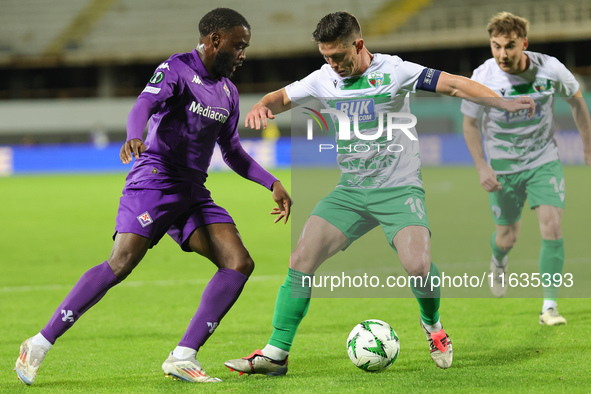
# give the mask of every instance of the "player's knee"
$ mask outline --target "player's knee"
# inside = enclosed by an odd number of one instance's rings
[[[226,259],[222,262],[220,262],[219,267],[224,268],[232,269],[241,273],[249,277],[254,270],[255,265],[253,260],[247,251],[246,253],[240,256],[233,256]]]
[[[108,263],[116,277],[121,281],[125,279],[133,270],[137,265],[141,259],[131,254],[126,254],[124,255],[112,256],[108,261]]]
[[[556,240],[561,238],[562,236],[561,226],[559,222],[551,222],[542,227],[542,237],[543,239],[547,239]]]
[[[301,255],[297,249],[290,255],[289,262],[289,267],[292,269],[298,270],[298,268],[300,268],[302,261]]]
[[[296,250],[290,255],[289,266],[291,269],[302,272],[311,272],[312,267],[314,266],[314,262],[307,256],[303,253],[297,247]]]
[[[520,235],[516,232],[510,232],[500,237],[500,241],[498,245],[502,250],[507,251],[513,248],[516,244],[518,239],[518,235]]]
[[[109,265],[113,271],[116,277],[121,281],[128,277],[138,263],[133,264],[128,261],[114,260],[109,260]]]
[[[430,261],[427,263],[421,260],[417,260],[415,264],[408,265],[406,268],[407,274],[410,276],[417,277],[419,276],[425,278],[429,274],[430,270]]]
[[[236,270],[249,277],[254,270],[255,265],[253,259],[252,259],[249,254],[247,257],[240,262],[239,266],[240,267]]]

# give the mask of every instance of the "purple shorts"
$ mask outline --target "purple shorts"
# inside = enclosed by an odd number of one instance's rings
[[[234,223],[231,217],[225,209],[215,204],[211,197],[210,192],[204,186],[190,183],[179,183],[171,185],[159,185],[156,189],[152,183],[144,188],[141,182],[134,184],[127,184],[123,190],[123,195],[120,200],[116,222],[114,239],[117,233],[133,233],[151,239],[151,247],[157,244],[166,232],[179,244],[184,251],[191,252],[187,240],[196,228],[215,223]]]

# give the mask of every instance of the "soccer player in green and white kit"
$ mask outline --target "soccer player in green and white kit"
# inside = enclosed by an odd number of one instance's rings
[[[307,312],[310,301],[310,282],[302,279],[312,275],[324,261],[376,226],[381,225],[390,245],[397,251],[402,265],[409,275],[423,277],[423,287],[418,282],[412,288],[420,307],[420,322],[429,343],[431,357],[440,368],[451,367],[453,357],[452,344],[442,327],[439,317],[439,288],[430,289],[427,278],[440,275],[437,267],[430,260],[430,234],[424,202],[424,192],[420,175],[420,161],[417,141],[412,141],[397,130],[392,141],[405,147],[403,155],[375,147],[371,152],[338,152],[337,159],[342,175],[337,187],[317,204],[302,231],[296,249],[291,253],[288,275],[278,294],[273,321],[274,330],[267,346],[244,358],[226,361],[225,365],[234,370],[249,374],[284,375],[287,371],[287,358],[298,327]],[[487,104],[510,111],[529,110],[533,112],[533,100],[526,98],[510,101],[503,99],[486,87],[473,81],[404,61],[396,56],[370,53],[364,44],[359,24],[354,16],[345,12],[337,12],[324,16],[318,24],[313,36],[327,64],[303,79],[265,96],[247,114],[245,125],[258,129],[276,114],[290,109],[293,103],[308,98],[319,98],[328,109],[344,110],[343,103],[364,100],[365,108],[373,107],[381,113],[401,112],[410,114],[408,94],[418,89],[477,100],[481,104]],[[365,135],[375,135],[378,125],[376,120],[373,128],[359,128]],[[368,141],[353,138],[351,143]],[[412,134],[416,137],[415,129],[410,127]]]
[[[505,97],[529,96],[536,101],[535,114],[530,118],[521,113],[512,114],[496,109],[483,107],[471,102],[464,101],[462,105],[464,135],[479,174],[480,183],[489,194],[491,210],[496,229],[491,238],[492,255],[490,267],[494,279],[490,281],[491,292],[500,298],[507,292],[507,256],[517,241],[521,226],[520,216],[526,199],[537,214],[542,238],[542,244],[539,259],[540,279],[549,285],[554,274],[561,275],[564,261],[564,247],[561,228],[561,219],[565,203],[565,181],[554,136],[553,111],[555,96],[563,97],[570,105],[575,122],[582,138],[586,163],[591,166],[591,122],[588,109],[575,78],[562,63],[553,57],[539,53],[527,51],[528,43],[527,34],[529,24],[527,20],[507,12],[501,12],[493,17],[487,27],[493,57],[485,62],[474,71],[472,79],[485,85]],[[557,308],[558,287],[548,286],[543,288],[544,301],[539,319],[539,324],[550,325],[566,324],[566,319],[559,314]],[[484,136],[484,144],[488,161],[484,159],[482,146],[481,131]]]

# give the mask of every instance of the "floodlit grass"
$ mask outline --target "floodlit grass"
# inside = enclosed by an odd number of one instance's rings
[[[591,307],[588,298],[559,300],[560,311],[568,320],[568,326],[543,328],[537,321],[541,301],[537,298],[444,298],[441,304],[442,321],[454,344],[454,366],[440,371],[430,359],[427,345],[418,323],[418,306],[413,298],[314,298],[307,316],[301,325],[290,356],[289,373],[286,377],[240,376],[223,367],[224,360],[241,357],[265,345],[270,333],[277,288],[284,280],[290,252],[290,226],[272,223],[273,217],[268,215],[273,205],[270,192],[231,173],[213,173],[208,182],[215,200],[231,213],[256,264],[255,271],[238,301],[197,357],[209,373],[224,380],[220,385],[197,385],[164,379],[161,364],[180,339],[197,307],[202,290],[216,269],[202,257],[182,252],[175,243],[166,237],[150,252],[127,280],[113,289],[56,343],[43,364],[33,387],[21,385],[12,370],[21,341],[39,331],[82,273],[105,260],[109,253],[118,200],[125,175],[36,176],[0,178],[0,333],[0,392],[15,392],[39,389],[48,392],[180,392],[190,390],[244,392],[537,392],[589,392]],[[432,258],[441,267],[470,263],[486,271],[490,255],[488,240],[493,230],[486,193],[480,189],[474,168],[425,168],[423,175],[427,192],[427,205],[432,232]],[[383,373],[365,373],[351,365],[344,345],[349,332],[357,322],[371,317],[390,322],[401,339],[401,354],[393,366]],[[590,265],[588,225],[591,215],[588,204],[591,187],[588,167],[565,168],[568,195],[563,227],[567,259],[564,272],[572,265]],[[540,241],[535,214],[525,208],[521,238],[509,259],[536,273]],[[316,171],[319,181],[315,190],[294,190],[296,223],[301,223],[317,199],[316,194],[332,189],[334,182],[322,182],[322,171]],[[282,170],[275,172],[290,189],[290,172]],[[382,234],[379,242],[392,257],[392,265],[399,267],[396,255],[387,248]],[[353,247],[342,255],[356,256]]]

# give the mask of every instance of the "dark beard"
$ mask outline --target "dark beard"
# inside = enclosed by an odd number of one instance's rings
[[[218,77],[222,77],[231,78],[233,74],[234,63],[231,55],[226,52],[220,52],[215,56],[213,67],[214,71]]]

